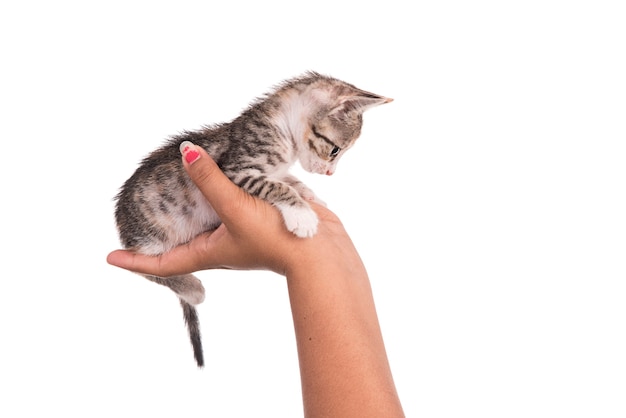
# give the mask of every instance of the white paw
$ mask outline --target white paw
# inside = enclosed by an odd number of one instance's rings
[[[204,301],[205,297],[205,296],[204,292],[190,291],[187,291],[179,293],[179,296],[188,303],[194,306],[200,304]]]
[[[283,216],[287,229],[299,237],[305,238],[314,236],[317,231],[318,218],[315,212],[311,209],[307,207],[296,207],[284,205],[277,205]]]
[[[194,306],[199,304],[203,302],[205,298],[205,290],[203,286],[201,281],[194,276],[192,274],[180,277],[180,281],[182,285],[180,290],[177,292],[180,297],[188,303]]]

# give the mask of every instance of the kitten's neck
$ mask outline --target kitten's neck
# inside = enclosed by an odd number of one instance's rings
[[[286,90],[277,92],[275,98],[277,106],[275,112],[273,112],[272,121],[278,129],[284,141],[290,144],[293,152],[297,153],[300,147],[303,143],[312,118],[318,105],[318,101],[312,93],[310,88],[306,88],[300,89],[293,87]]]

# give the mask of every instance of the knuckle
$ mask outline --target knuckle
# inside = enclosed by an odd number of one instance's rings
[[[204,159],[202,165],[199,161],[191,167],[190,171],[190,175],[195,184],[200,187],[206,184],[211,182],[219,173],[219,169],[216,164],[212,161]]]

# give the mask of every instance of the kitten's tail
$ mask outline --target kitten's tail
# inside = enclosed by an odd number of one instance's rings
[[[195,359],[199,368],[203,368],[204,364],[203,351],[198,317],[197,312],[194,306],[188,303],[181,298],[178,298],[182,307],[184,319],[187,326],[190,339],[194,354]]]

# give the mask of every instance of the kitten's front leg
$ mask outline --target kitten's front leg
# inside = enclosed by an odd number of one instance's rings
[[[318,220],[316,213],[309,206],[294,206],[280,202],[278,203],[274,203],[274,205],[282,214],[287,229],[299,237],[304,238],[308,238],[316,235]]]
[[[311,189],[298,179],[294,176],[290,175],[286,175],[283,179],[286,183],[293,187],[303,199],[307,201],[311,201],[326,207],[326,203],[317,196]]]
[[[282,214],[287,229],[297,236],[302,238],[311,237],[317,232],[318,219],[316,214],[301,196],[295,188],[284,182],[276,180],[272,180],[263,176],[255,177],[245,176],[238,181],[234,178],[233,181],[249,193],[268,202],[277,208]]]

